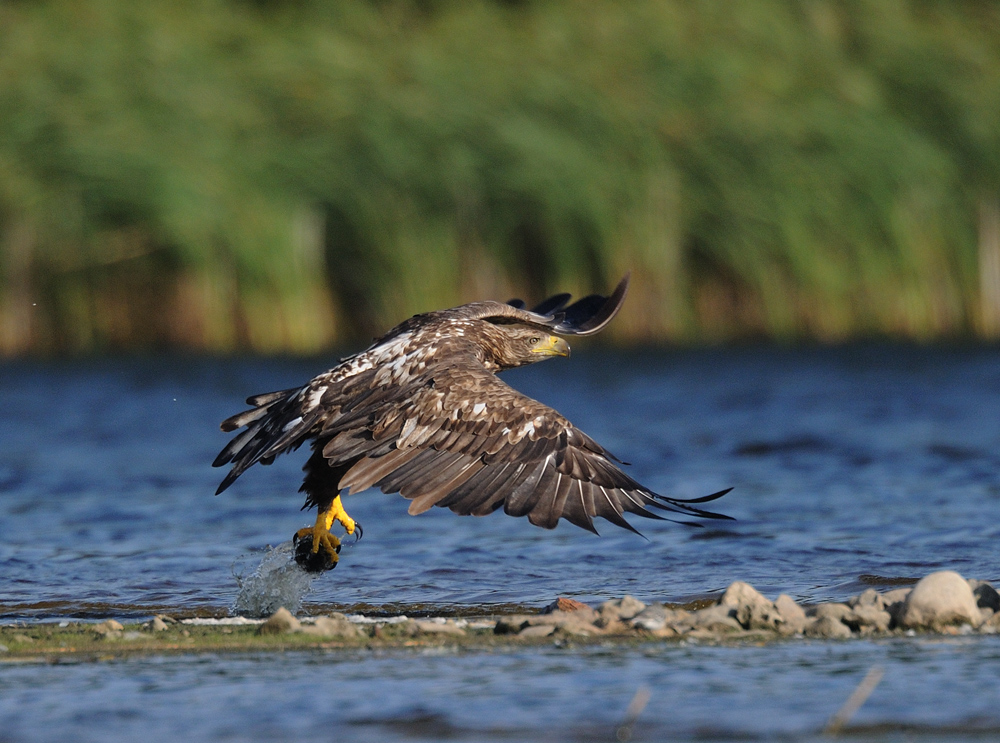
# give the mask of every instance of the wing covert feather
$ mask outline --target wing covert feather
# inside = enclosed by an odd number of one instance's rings
[[[364,435],[338,433],[324,447],[324,455],[333,463],[365,452],[339,483],[353,493],[375,485],[385,492],[397,492],[411,500],[410,513],[420,513],[437,504],[460,514],[486,515],[502,507],[511,516],[527,516],[532,524],[553,529],[561,517],[595,533],[594,516],[635,531],[623,516],[628,512],[647,518],[660,518],[650,507],[695,517],[725,518],[649,491],[619,469],[607,451],[553,409],[516,391],[477,363],[453,363],[446,366],[428,368],[423,375],[411,379],[404,394],[392,394],[392,404],[386,404],[387,396],[364,391],[342,408],[353,426],[364,426]],[[344,421],[327,421],[326,431],[336,432]]]

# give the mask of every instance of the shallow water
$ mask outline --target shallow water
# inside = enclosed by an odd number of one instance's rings
[[[624,460],[633,476],[664,494],[692,497],[736,486],[717,506],[738,520],[696,529],[633,518],[649,541],[600,522],[601,539],[564,523],[552,533],[508,517],[460,518],[440,509],[410,518],[400,497],[373,492],[347,498],[347,510],[365,526],[365,539],[344,549],[340,567],[313,582],[305,610],[364,605],[415,613],[484,612],[505,604],[541,606],[561,594],[593,602],[630,593],[644,600],[682,601],[720,591],[734,579],[746,580],[771,597],[783,591],[802,601],[843,599],[869,585],[883,589],[945,567],[982,579],[1000,579],[995,553],[1000,519],[1000,349],[860,346],[835,349],[750,348],[614,355],[591,352],[507,374],[510,384],[554,406]],[[208,465],[228,439],[217,427],[250,394],[300,384],[333,360],[150,359],[4,364],[0,389],[0,619],[29,621],[62,616],[137,618],[159,612],[224,614],[238,595],[236,578],[312,518],[298,510],[302,451],[250,471],[220,498],[211,496],[224,473]],[[967,644],[787,644],[768,649],[700,648],[444,657],[393,655],[372,659],[301,656],[143,659],[96,666],[1,668],[5,706],[29,682],[41,706],[82,730],[145,722],[220,739],[258,739],[270,727],[241,724],[239,706],[209,722],[193,703],[187,716],[150,720],[145,693],[171,706],[187,693],[222,704],[239,694],[267,696],[277,732],[315,731],[337,718],[330,699],[355,699],[350,716],[358,733],[420,740],[419,725],[444,725],[462,740],[494,735],[470,710],[481,703],[518,736],[511,715],[524,713],[528,729],[583,739],[617,721],[642,679],[671,702],[653,700],[642,718],[659,738],[675,718],[688,721],[678,729],[804,736],[830,715],[877,658],[901,669],[895,682],[889,668],[882,688],[899,688],[897,706],[869,719],[939,725],[1000,726],[1000,705],[978,676],[999,671],[995,641],[979,638]],[[125,711],[81,701],[61,707],[74,683],[95,693],[111,684]],[[294,701],[316,676],[351,679],[347,693],[312,694],[314,702]],[[365,700],[388,678],[399,679],[394,704],[367,708]],[[817,685],[808,723],[792,714],[796,688]],[[945,681],[967,690],[935,705],[931,688]],[[730,721],[741,712],[752,717],[770,709],[763,727]],[[466,688],[478,675],[490,676],[480,696]],[[29,729],[15,726],[16,739],[34,739]],[[23,700],[6,712],[28,713]]]
[[[874,664],[886,672],[882,681],[842,735],[850,740],[907,741],[995,740],[1000,734],[1000,693],[995,682],[1000,655],[1000,637],[960,639],[782,643],[764,647],[702,647],[688,644],[631,648],[542,649],[470,654],[392,651],[379,654],[292,653],[233,656],[139,658],[102,663],[0,667],[0,716],[6,741],[28,742],[57,740],[244,741],[351,739],[361,741],[612,741],[637,690],[646,687],[651,694],[632,731],[632,740],[746,741],[753,740],[820,741],[822,729]]]
[[[321,604],[542,604],[561,594],[592,602],[629,592],[645,600],[680,600],[720,589],[739,577],[768,594],[783,592],[805,601],[840,599],[881,578],[914,578],[944,566],[983,580],[1000,577],[995,558],[1000,514],[1000,355],[997,351],[858,347],[814,350],[742,349],[617,356],[590,353],[507,374],[510,383],[556,407],[624,460],[633,476],[662,493],[690,497],[736,486],[717,506],[738,519],[697,529],[633,518],[648,541],[599,520],[600,539],[565,523],[551,533],[499,513],[485,518],[460,518],[441,508],[410,518],[403,498],[373,491],[347,498],[348,510],[366,527],[363,541],[345,547],[339,567],[316,582],[307,600]],[[233,572],[245,570],[268,544],[278,545],[312,518],[299,510],[302,451],[249,471],[221,497],[211,495],[225,471],[207,466],[228,438],[218,430],[218,420],[240,409],[247,394],[294,385],[327,366],[329,361],[230,361],[161,359],[6,365],[0,395],[0,609],[9,619],[63,615],[108,604],[136,617],[159,609],[224,611],[236,596]]]

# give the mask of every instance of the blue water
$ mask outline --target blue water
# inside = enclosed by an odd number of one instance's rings
[[[410,518],[403,498],[371,492],[347,498],[347,509],[365,528],[364,540],[343,550],[340,567],[314,582],[306,611],[370,604],[413,613],[455,609],[486,612],[498,604],[543,605],[559,594],[595,602],[629,593],[644,600],[681,601],[718,592],[735,579],[748,581],[771,598],[783,591],[802,601],[843,599],[869,585],[883,589],[945,567],[975,578],[996,580],[1000,501],[1000,349],[920,348],[872,345],[830,349],[753,348],[613,354],[590,351],[505,375],[511,385],[554,406],[625,461],[634,477],[664,494],[690,497],[736,486],[717,507],[737,519],[698,530],[633,518],[648,541],[599,521],[600,539],[565,523],[551,533],[503,515],[465,519],[439,509]],[[1000,672],[995,641],[979,638],[956,644],[791,643],[769,648],[686,648],[486,655],[343,657],[325,655],[143,659],[96,665],[0,668],[0,711],[15,715],[12,740],[36,740],[23,715],[43,707],[55,722],[82,732],[145,726],[206,739],[250,740],[327,729],[342,715],[331,705],[348,704],[354,732],[374,739],[413,738],[423,725],[465,741],[497,736],[551,734],[552,739],[604,738],[639,684],[648,683],[655,694],[635,731],[660,737],[667,730],[723,730],[749,735],[812,735],[875,661],[887,664],[886,679],[863,712],[878,720],[932,725],[1000,726],[1000,704],[980,675]],[[155,358],[5,364],[0,376],[0,622],[69,616],[139,618],[156,612],[224,614],[238,592],[234,575],[310,521],[297,492],[304,451],[250,471],[222,496],[212,495],[223,473],[208,465],[228,439],[217,427],[250,394],[297,385],[334,361]],[[252,714],[274,716],[271,725],[242,723],[242,711],[258,693],[269,700]],[[387,677],[393,679],[392,705],[369,701]],[[305,703],[300,692],[322,678],[330,690]],[[87,692],[68,705],[64,697],[74,687]],[[958,691],[944,699],[933,691],[946,684]]]
[[[57,740],[230,741],[313,740],[392,741],[612,741],[638,688],[648,688],[651,698],[633,728],[633,740],[747,741],[752,740],[822,741],[821,730],[874,664],[884,670],[884,677],[845,731],[850,740],[996,740],[1000,733],[1000,692],[996,684],[1000,639],[995,637],[962,639],[784,643],[765,647],[652,646],[645,648],[546,649],[500,653],[404,652],[334,654],[321,652],[256,655],[139,658],[100,663],[0,667],[0,739],[20,743]]]

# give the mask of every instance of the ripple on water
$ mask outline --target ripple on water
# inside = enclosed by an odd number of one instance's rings
[[[716,507],[738,520],[694,530],[632,518],[648,541],[599,521],[600,539],[564,523],[551,533],[499,514],[484,519],[460,518],[439,508],[411,518],[402,498],[373,491],[348,498],[348,509],[365,526],[366,538],[343,554],[337,569],[312,582],[308,600],[318,605],[387,604],[546,605],[558,594],[596,602],[630,593],[647,602],[718,593],[735,579],[806,602],[843,600],[863,583],[880,586],[947,567],[973,578],[997,580],[995,545],[1000,532],[1000,471],[991,452],[1000,451],[1000,348],[857,347],[814,349],[743,348],[700,351],[593,353],[509,373],[509,384],[555,407],[617,455],[632,462],[628,473],[663,494],[690,498],[735,485]],[[87,613],[98,605],[128,607],[129,616],[158,613],[222,615],[238,602],[265,612],[273,584],[289,580],[275,554],[274,575],[254,575],[264,545],[282,541],[313,520],[299,511],[302,451],[281,457],[270,467],[255,467],[219,498],[211,497],[222,474],[208,465],[228,439],[217,427],[251,392],[291,387],[328,366],[332,359],[291,360],[150,358],[4,364],[0,398],[0,613],[6,619],[38,618],[55,606]],[[230,566],[253,554],[238,584]],[[290,604],[304,586],[274,590]]]

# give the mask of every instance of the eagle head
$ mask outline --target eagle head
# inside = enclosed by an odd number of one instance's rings
[[[565,340],[548,332],[544,329],[520,324],[491,324],[491,330],[484,339],[489,360],[499,369],[508,369],[522,366],[544,360],[556,356],[570,356],[570,346]]]

